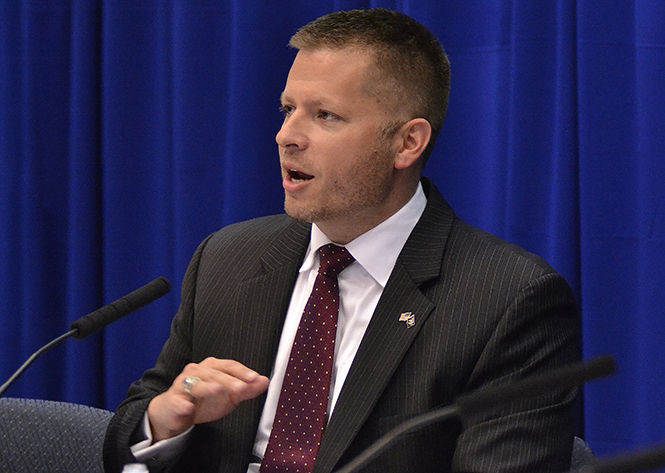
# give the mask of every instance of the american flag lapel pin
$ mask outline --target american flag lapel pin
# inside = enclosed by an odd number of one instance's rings
[[[412,328],[415,324],[415,315],[411,312],[405,312],[401,314],[400,313],[399,322],[405,322],[407,328]]]

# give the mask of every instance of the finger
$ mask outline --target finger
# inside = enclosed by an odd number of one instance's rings
[[[186,418],[190,417],[194,414],[195,410],[195,404],[193,403],[191,398],[184,398],[180,396],[175,396],[170,401],[169,408],[172,415],[178,418]]]
[[[231,375],[236,378],[248,383],[254,382],[258,378],[262,376],[259,373],[234,360],[220,359],[209,357],[201,362],[199,366],[208,368]]]
[[[193,391],[194,387],[202,380],[198,377],[192,376],[186,376],[182,383],[184,392],[190,396],[195,397],[193,393]]]
[[[197,364],[188,364],[183,373],[184,377],[177,382],[183,382],[188,377],[195,377],[201,380],[196,388],[190,387],[189,390],[194,398],[199,398],[209,395],[219,395],[228,394],[237,402],[258,396],[267,389],[269,382],[268,378],[236,361],[220,359],[210,357]],[[208,385],[202,383],[212,383]]]
[[[267,378],[258,374],[254,377],[249,377],[251,381],[245,381],[223,371],[204,366],[200,365],[188,365],[181,375],[174,380],[171,390],[180,397],[194,403],[211,398],[217,398],[219,402],[231,402],[234,406],[243,401],[257,396],[266,390],[269,382]]]
[[[190,389],[193,397],[197,399],[212,397],[224,398],[236,405],[242,401],[256,397],[267,389],[269,382],[268,378],[258,375],[258,374],[249,381],[243,380],[225,372],[214,370],[210,370],[204,374],[204,378],[200,381],[195,383],[194,387]]]

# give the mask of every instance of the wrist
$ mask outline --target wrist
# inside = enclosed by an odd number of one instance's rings
[[[168,419],[165,420],[163,415],[159,414],[164,410],[160,408],[160,395],[153,399],[148,406],[147,413],[147,418],[152,444],[162,440],[168,439],[179,435],[189,429],[191,425],[168,426]],[[168,416],[168,410],[165,411]]]

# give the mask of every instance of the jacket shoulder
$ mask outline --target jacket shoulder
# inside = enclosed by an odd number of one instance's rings
[[[222,251],[257,251],[270,245],[279,239],[292,234],[292,238],[297,238],[303,235],[309,235],[309,224],[299,222],[284,214],[278,214],[256,218],[228,225],[216,231],[204,241],[204,253]]]
[[[277,265],[286,261],[299,258],[305,253],[309,241],[310,225],[293,219],[285,214],[257,218],[229,225],[213,233],[200,244],[193,258],[193,262],[199,275],[213,275],[216,279],[223,273],[230,273],[237,279],[256,273],[264,264]]]
[[[472,269],[485,271],[491,269],[499,273],[509,273],[521,280],[524,276],[528,279],[537,278],[547,274],[556,272],[542,257],[504,239],[470,225],[461,220],[456,218],[451,230],[446,250],[446,257],[464,260],[466,266]]]

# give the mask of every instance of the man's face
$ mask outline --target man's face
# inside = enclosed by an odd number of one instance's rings
[[[296,219],[316,223],[332,240],[334,235],[344,233],[353,238],[392,215],[403,203],[396,207],[393,196],[394,178],[394,140],[382,133],[395,117],[389,104],[377,97],[371,97],[364,88],[368,67],[374,67],[369,53],[347,48],[339,50],[321,49],[299,51],[291,68],[281,100],[285,116],[283,124],[276,137],[279,149],[285,195],[285,211]]]

